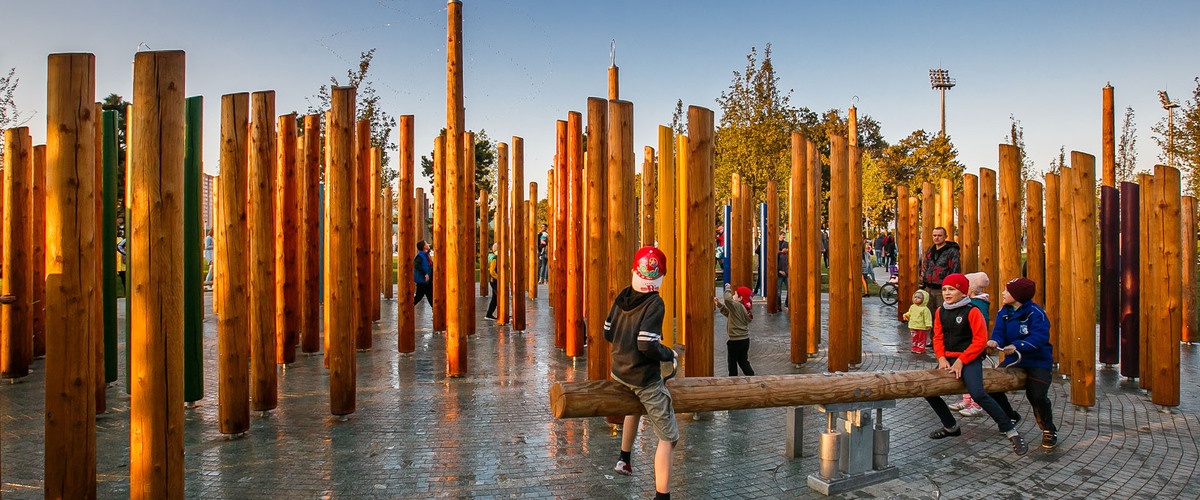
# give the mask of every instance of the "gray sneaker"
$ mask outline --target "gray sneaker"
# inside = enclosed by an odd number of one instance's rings
[[[1018,455],[1025,455],[1028,451],[1028,447],[1025,442],[1023,438],[1020,434],[1015,434],[1009,437],[1010,443],[1011,441],[1013,451]]]

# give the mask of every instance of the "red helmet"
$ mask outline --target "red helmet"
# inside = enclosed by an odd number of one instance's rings
[[[660,279],[667,274],[667,259],[664,253],[656,247],[650,246],[644,246],[636,252],[633,264],[633,273],[640,278],[651,281]]]

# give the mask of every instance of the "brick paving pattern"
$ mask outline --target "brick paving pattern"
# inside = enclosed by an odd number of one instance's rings
[[[554,420],[547,396],[552,382],[586,378],[586,360],[570,360],[553,347],[552,321],[544,289],[529,305],[529,330],[518,333],[482,320],[470,342],[470,376],[454,380],[445,376],[444,335],[431,333],[429,305],[417,306],[417,352],[406,356],[395,352],[395,301],[384,301],[383,320],[375,325],[375,349],[358,354],[358,411],[345,421],[329,416],[326,373],[320,356],[304,356],[280,371],[280,405],[266,417],[254,416],[249,433],[232,439],[217,432],[216,324],[210,312],[205,321],[206,396],[186,417],[186,494],[191,498],[647,498],[653,495],[653,433],[644,427],[633,454],[634,477],[613,474],[620,434],[600,419]],[[1183,405],[1164,413],[1134,382],[1121,379],[1114,368],[1097,368],[1097,406],[1084,412],[1069,405],[1067,382],[1057,379],[1051,391],[1059,434],[1059,448],[1048,452],[1040,449],[1040,432],[1021,393],[1009,397],[1024,417],[1018,427],[1032,447],[1029,454],[1019,458],[987,417],[959,418],[963,436],[936,441],[926,438],[939,422],[924,400],[902,400],[884,415],[884,425],[892,430],[891,462],[901,470],[901,478],[841,495],[846,498],[1198,498],[1198,411],[1200,347],[1183,345]],[[680,416],[681,443],[676,450],[673,489],[678,498],[821,498],[806,486],[806,476],[817,471],[816,445],[825,417],[814,409],[805,409],[804,458],[784,458],[784,408]],[[41,498],[44,429],[42,361],[36,361],[32,375],[15,384],[0,384],[3,496],[8,499]],[[108,412],[97,417],[98,491],[100,498],[127,498],[129,490],[128,397],[123,391],[124,366],[119,384],[108,390]],[[933,368],[933,357],[907,353],[908,332],[894,320],[895,310],[864,298],[864,362],[859,371]],[[766,315],[759,301],[751,328],[751,361],[758,374],[821,373],[826,365],[822,354],[795,370],[788,359],[788,322],[785,315]],[[716,314],[716,368],[724,375],[724,320]]]

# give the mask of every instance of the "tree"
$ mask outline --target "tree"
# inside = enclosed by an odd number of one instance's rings
[[[32,117],[24,118],[16,106],[14,94],[19,84],[19,79],[15,76],[15,67],[10,69],[6,76],[0,78],[0,169],[3,169],[3,161],[4,139],[2,131],[9,128],[18,127],[28,122]]]
[[[1062,168],[1067,166],[1067,161],[1065,151],[1065,145],[1062,145],[1057,156],[1050,161],[1050,165],[1047,174],[1053,174],[1058,175],[1061,171]]]
[[[869,228],[880,229],[885,229],[896,216],[895,204],[896,196],[893,188],[889,196],[889,185],[891,180],[884,175],[879,161],[866,152],[862,152],[862,194],[864,225]]]
[[[1168,125],[1172,123],[1165,116],[1151,129],[1155,134],[1152,138],[1160,148],[1159,160],[1165,164],[1173,158],[1172,165],[1180,169],[1186,181],[1185,195],[1200,196],[1200,161],[1200,76],[1194,79],[1197,85],[1192,93],[1192,98],[1184,101],[1178,109],[1173,124],[1173,130],[1168,132]],[[1169,132],[1173,133],[1173,146]]]
[[[916,130],[904,139],[886,148],[878,161],[882,178],[889,180],[885,187],[885,197],[894,199],[896,186],[906,186],[912,194],[919,193],[924,182],[939,183],[942,178],[953,179],[955,192],[961,192],[964,166],[957,158],[957,152],[949,136],[938,134],[931,134],[923,130]]]
[[[1133,179],[1137,161],[1136,142],[1137,136],[1136,125],[1134,121],[1134,109],[1127,105],[1118,145],[1116,159],[1116,182],[1127,182]]]
[[[1005,137],[1005,142],[1013,146],[1017,149],[1017,157],[1019,168],[1019,180],[1018,185],[1021,192],[1021,199],[1024,199],[1024,180],[1032,178],[1033,161],[1027,156],[1025,142],[1023,138],[1023,128],[1015,116],[1010,114],[1010,128],[1009,135]]]
[[[367,77],[376,48],[372,48],[366,52],[360,53],[360,60],[357,68],[347,70],[345,86],[356,87],[356,111],[358,120],[366,120],[370,123],[371,133],[371,146],[381,148],[382,177],[381,182],[389,185],[398,175],[398,170],[390,166],[391,152],[398,151],[398,145],[392,141],[392,132],[397,128],[397,120],[381,108],[381,98],[373,87],[373,82]],[[309,107],[308,114],[322,114],[330,108],[332,86],[343,86],[336,77],[330,77],[330,85],[321,85],[316,96],[318,105]],[[324,161],[324,127],[322,133],[322,166]]]

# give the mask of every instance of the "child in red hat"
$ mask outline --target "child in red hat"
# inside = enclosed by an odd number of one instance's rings
[[[733,289],[730,284],[725,284],[723,298],[714,298],[714,303],[718,309],[727,319],[727,363],[729,376],[737,376],[739,365],[743,374],[749,376],[755,375],[748,359],[748,352],[750,344],[748,326],[753,317],[752,313],[751,290],[745,286]]]

